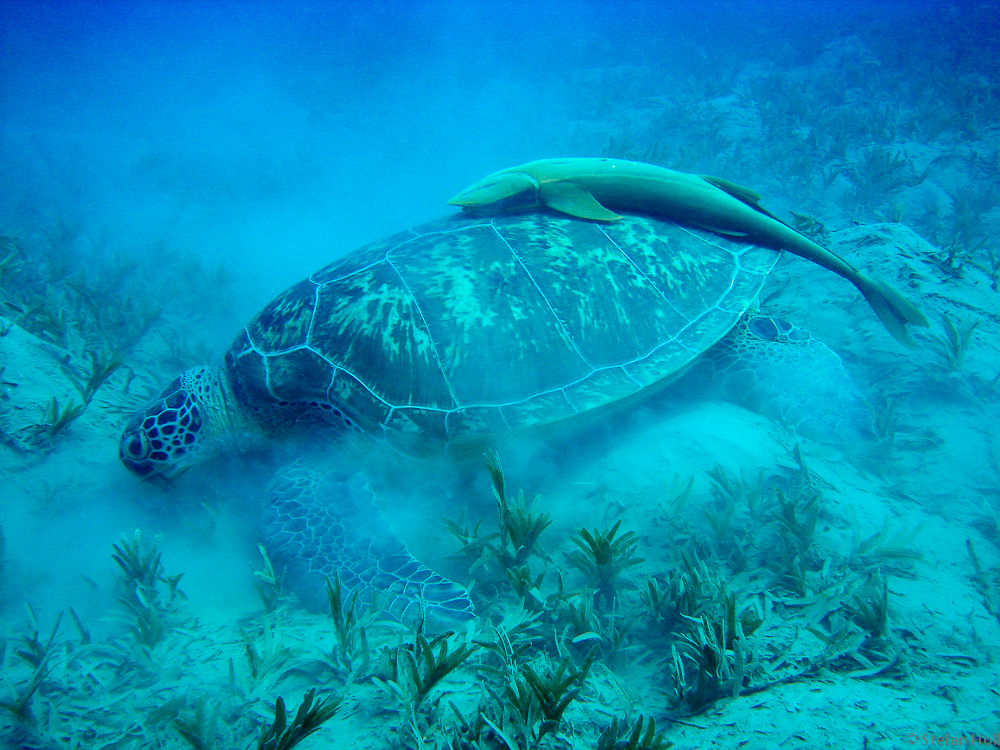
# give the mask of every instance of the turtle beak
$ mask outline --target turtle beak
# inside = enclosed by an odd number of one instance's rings
[[[147,484],[155,486],[161,489],[166,489],[174,487],[177,479],[186,469],[179,469],[179,470],[160,473],[148,477],[143,480]]]
[[[163,486],[170,486],[192,466],[187,463],[179,463],[171,466],[165,470],[153,476],[149,477],[146,481]]]

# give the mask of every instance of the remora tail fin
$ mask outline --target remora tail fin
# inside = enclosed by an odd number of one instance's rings
[[[903,297],[901,293],[887,284],[860,273],[857,287],[890,334],[898,341],[909,348],[916,347],[908,330],[908,325],[929,326],[929,322],[925,315],[914,305]]]

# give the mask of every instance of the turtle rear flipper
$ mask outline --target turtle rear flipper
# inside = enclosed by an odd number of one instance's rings
[[[297,461],[277,474],[267,488],[268,504],[264,518],[264,542],[275,569],[283,574],[284,587],[296,594],[307,608],[321,613],[328,610],[327,580],[340,576],[345,602],[357,592],[359,601],[366,604],[376,599],[382,611],[397,621],[408,623],[416,621],[423,605],[431,625],[452,625],[473,616],[473,606],[466,590],[425,567],[411,555],[373,504],[371,493],[358,478],[323,471],[303,461]]]

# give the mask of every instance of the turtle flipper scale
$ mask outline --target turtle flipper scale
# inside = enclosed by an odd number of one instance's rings
[[[469,619],[473,614],[472,603],[465,589],[435,573],[417,561],[393,532],[372,502],[371,494],[357,478],[348,478],[318,469],[303,461],[296,461],[277,474],[267,488],[269,503],[264,516],[265,544],[275,569],[283,572],[284,587],[296,594],[305,606],[314,611],[326,611],[328,607],[326,581],[340,575],[346,602],[357,592],[359,601],[368,603],[375,599],[384,613],[401,622],[415,622],[423,605],[429,618],[446,624]]]

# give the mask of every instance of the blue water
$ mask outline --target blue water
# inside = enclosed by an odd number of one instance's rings
[[[472,688],[495,658],[482,651],[450,677],[416,715],[417,736],[407,722],[407,676],[353,656],[354,680],[330,654],[339,649],[329,617],[307,613],[289,596],[265,615],[249,566],[261,570],[259,520],[272,467],[306,450],[301,442],[275,448],[231,435],[209,468],[195,467],[167,487],[140,482],[120,466],[117,437],[131,415],[187,366],[219,363],[240,327],[281,291],[359,246],[454,212],[447,199],[494,170],[549,157],[617,157],[726,178],[761,193],[765,207],[903,292],[930,318],[911,352],[892,340],[851,286],[798,258],[783,258],[761,295],[765,313],[790,319],[830,347],[834,369],[768,375],[803,394],[818,371],[849,379],[851,412],[873,411],[857,445],[830,445],[725,398],[696,382],[567,432],[528,434],[502,446],[510,495],[519,487],[555,520],[529,564],[545,604],[533,643],[511,674],[552,669],[567,652],[578,666],[598,642],[597,665],[550,745],[592,746],[612,722],[652,716],[676,746],[895,746],[908,737],[989,735],[1000,726],[995,660],[1000,657],[1000,440],[996,436],[1000,358],[1000,49],[1000,13],[991,3],[901,2],[252,2],[8,2],[0,5],[0,587],[0,741],[3,747],[188,747],[182,736],[202,705],[218,712],[215,747],[249,746],[282,694],[292,710],[313,685],[354,707],[300,747],[350,746],[443,747],[447,736],[473,742],[447,704],[500,724],[503,706]],[[438,521],[464,512],[491,533],[498,522],[487,475],[435,454],[414,468],[391,457],[370,473],[387,521],[424,563],[472,588],[480,641],[520,600],[497,555],[481,566]],[[767,614],[767,624],[743,646],[764,669],[695,698],[700,615],[717,616],[730,589],[741,612]],[[619,612],[572,562],[575,528],[607,529],[620,519],[646,563],[621,569]],[[681,554],[697,554],[727,590],[705,582],[702,610],[659,615],[639,593],[689,574]],[[136,599],[110,553],[138,528],[163,551],[164,574]],[[786,496],[816,525],[801,551],[786,546]],[[856,597],[876,603],[887,579],[889,625],[870,628]],[[763,502],[726,493],[718,469],[750,488],[760,472]],[[287,661],[257,674],[244,641],[263,654],[289,649]],[[135,633],[139,610],[162,618],[162,634]],[[397,634],[372,627],[371,653],[398,645]],[[87,405],[65,429],[55,429],[59,407]],[[92,359],[117,366],[88,390]],[[827,650],[812,629],[851,637]],[[497,729],[479,728],[489,747],[505,747]],[[670,648],[679,647],[688,675],[679,679]],[[577,598],[555,596],[557,571]],[[401,683],[403,698],[371,681]],[[473,637],[462,622],[452,644]]]

